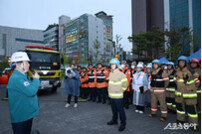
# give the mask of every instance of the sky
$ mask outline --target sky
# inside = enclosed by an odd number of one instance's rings
[[[58,20],[59,16],[64,15],[71,17],[73,19],[81,15],[86,13],[95,15],[94,14],[101,11],[105,12],[109,15],[113,15],[113,36],[115,37],[116,34],[121,35],[123,39],[120,41],[125,51],[131,51],[132,45],[127,38],[132,34],[131,15],[131,0],[0,0],[0,25],[3,26],[15,27],[33,29],[45,30],[49,24],[57,23],[58,25]]]

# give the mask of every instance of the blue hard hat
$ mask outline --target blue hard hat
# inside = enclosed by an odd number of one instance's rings
[[[160,61],[158,59],[154,59],[152,62],[152,64],[157,63],[160,67]]]
[[[120,61],[116,58],[114,58],[110,60],[110,64],[116,64],[118,68],[120,65]]]
[[[185,56],[181,56],[178,58],[178,62],[181,60],[186,61],[188,64],[188,58]]]
[[[174,63],[172,62],[167,62],[167,65],[171,65],[174,66]]]

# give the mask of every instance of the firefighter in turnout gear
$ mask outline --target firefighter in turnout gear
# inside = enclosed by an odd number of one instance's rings
[[[193,69],[191,70],[195,72],[194,75],[195,84],[197,89],[197,109],[198,113],[201,113],[201,72],[200,63],[198,59],[194,58],[190,61],[190,68]]]
[[[159,60],[155,59],[152,63],[153,63],[153,68],[151,76],[151,114],[149,114],[149,117],[154,117],[156,116],[158,100],[160,104],[161,116],[160,120],[163,122],[166,121],[167,113],[167,107],[165,99],[165,88],[168,82],[169,78],[168,78],[166,73],[161,69]]]
[[[174,67],[174,63],[172,62],[168,62],[167,64],[168,68],[167,72],[169,79],[169,83],[167,87],[166,88],[166,100],[168,111],[169,112],[174,113],[175,115],[176,111],[175,96],[175,94],[176,84],[174,80],[174,79],[176,72],[175,68]]]
[[[126,62],[127,61],[122,61],[121,66],[122,71],[126,76],[128,80],[128,85],[130,85],[131,81],[131,76],[130,69],[127,67]],[[130,86],[128,86],[126,91],[124,93],[124,106],[127,110],[129,108],[130,100]]]
[[[188,69],[187,64],[188,66],[188,62],[187,57],[183,56],[180,56],[178,59],[178,67],[176,75],[177,90],[175,92],[176,109],[177,113],[177,123],[184,123],[185,119],[185,114],[188,114],[189,119],[189,123],[193,123],[193,124],[197,125],[197,127],[193,127],[191,128],[195,131],[199,130],[198,129],[198,116],[196,108],[197,100],[197,95],[195,83],[194,78],[195,72]]]
[[[110,99],[111,103],[111,107],[113,116],[112,115],[112,120],[107,123],[109,125],[114,125],[118,124],[118,114],[121,122],[120,123],[119,131],[123,131],[125,129],[126,123],[126,117],[123,104],[123,94],[126,89],[127,89],[128,85],[128,81],[124,73],[120,72],[122,71],[118,68],[120,65],[119,60],[115,58],[110,61],[111,67],[111,71],[109,75],[109,79],[108,92]]]
[[[91,99],[94,103],[96,100],[96,69],[92,67],[94,66],[90,65],[89,64],[89,69],[87,74],[88,76],[88,85],[90,93],[90,97],[89,101],[91,101]]]
[[[103,68],[101,63],[98,63],[97,73],[96,76],[97,79],[96,82],[97,80],[96,84],[98,101],[96,102],[98,103],[102,102],[104,104],[106,103],[107,91],[107,82],[108,74],[109,74],[107,70],[108,69]]]

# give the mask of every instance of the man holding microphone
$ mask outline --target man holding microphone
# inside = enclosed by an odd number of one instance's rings
[[[40,85],[39,76],[37,72],[33,75],[33,79],[32,81],[28,75],[27,77],[27,73],[29,70],[29,66],[30,66],[29,62],[30,60],[26,52],[15,52],[11,57],[11,62],[15,67],[15,69],[9,80],[8,87],[7,85],[9,102],[9,107],[13,132],[15,134],[29,134],[31,133],[32,121],[35,116],[39,115],[39,107],[38,103],[37,92],[39,88]]]

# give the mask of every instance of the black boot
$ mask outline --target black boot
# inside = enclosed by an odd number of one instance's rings
[[[107,125],[115,125],[119,123],[116,121],[110,120],[112,121],[107,122]]]
[[[121,131],[124,131],[125,129],[125,125],[120,125],[119,129],[117,130]]]

